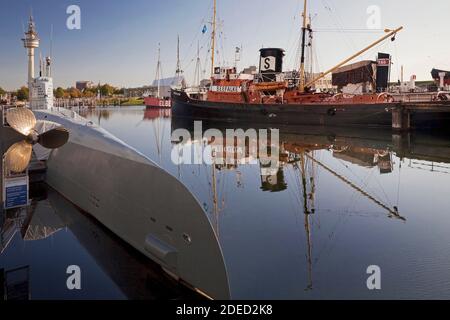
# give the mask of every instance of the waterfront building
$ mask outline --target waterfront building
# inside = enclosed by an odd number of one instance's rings
[[[94,84],[92,81],[77,81],[75,86],[79,91],[83,92],[84,90],[94,88],[95,85]]]
[[[450,72],[448,71],[441,70],[437,69],[432,69],[431,74],[438,88],[442,90],[450,90]]]

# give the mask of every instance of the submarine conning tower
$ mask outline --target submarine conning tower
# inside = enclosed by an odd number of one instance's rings
[[[282,73],[283,69],[283,60],[285,53],[284,49],[278,48],[264,48],[260,50],[260,62],[259,71],[261,75],[264,82],[272,82],[276,81],[276,75]]]

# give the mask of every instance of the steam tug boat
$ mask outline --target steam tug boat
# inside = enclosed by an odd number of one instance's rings
[[[390,107],[395,104],[387,93],[351,95],[346,94],[318,93],[298,90],[295,78],[288,79],[282,71],[282,58],[284,54],[282,49],[261,49],[261,57],[260,74],[254,79],[249,79],[244,75],[238,75],[235,68],[215,68],[210,89],[204,93],[185,90],[172,90],[172,115],[176,117],[202,119],[238,121],[255,121],[269,124],[304,125],[340,125],[344,124],[361,125],[391,125],[391,116]],[[275,64],[274,71],[266,72],[267,62]]]
[[[203,91],[199,90],[172,89],[172,116],[181,118],[204,119],[213,119],[234,121],[257,122],[268,124],[305,125],[375,125],[390,126],[392,122],[391,108],[397,105],[392,97],[383,90],[373,90],[356,94],[315,92],[311,89],[316,82],[340,68],[349,62],[387,39],[395,40],[396,34],[403,29],[402,27],[392,30],[385,30],[386,34],[381,38],[336,66],[312,79],[307,81],[305,74],[305,49],[307,32],[312,33],[311,27],[308,23],[306,10],[307,0],[304,5],[302,36],[302,46],[300,70],[291,72],[283,72],[283,64],[284,50],[277,48],[266,48],[260,50],[259,73],[254,75],[244,74],[238,74],[235,67],[230,68],[214,67],[214,50],[211,50],[211,82],[209,88]],[[212,31],[212,48],[214,48],[216,31]],[[386,87],[389,79],[386,75]]]

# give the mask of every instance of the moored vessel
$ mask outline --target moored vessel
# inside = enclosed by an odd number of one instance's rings
[[[156,92],[150,92],[144,95],[144,103],[147,108],[165,108],[169,109],[172,107],[171,96],[170,90],[175,89],[182,89],[186,87],[184,79],[182,75],[183,71],[181,70],[180,53],[180,41],[178,36],[177,41],[177,64],[175,77],[162,79],[162,71],[160,55],[160,48],[158,48],[158,59],[156,71],[156,77],[152,87],[156,87]]]
[[[386,34],[381,38],[329,70],[309,79],[306,78],[305,67],[306,34],[312,30],[307,18],[307,0],[304,1],[300,70],[292,72],[283,72],[283,64],[284,50],[277,48],[265,48],[260,50],[259,74],[251,75],[238,73],[236,68],[214,67],[214,50],[211,51],[211,82],[205,93],[198,94],[182,89],[172,89],[173,117],[187,117],[199,119],[217,119],[235,121],[255,121],[270,124],[358,125],[364,126],[371,125],[383,126],[392,124],[392,109],[398,105],[388,93],[383,90],[378,90],[357,94],[316,92],[312,88],[315,83],[331,73],[382,42],[390,38],[394,40],[397,33],[401,31],[402,27],[391,30],[385,30]],[[216,30],[212,30],[212,47],[214,47]],[[213,20],[213,29],[215,24]]]
[[[147,108],[171,108],[171,101],[170,96],[164,95],[161,91],[161,69],[160,52],[160,48],[158,48],[158,59],[156,73],[156,78],[153,83],[157,88],[156,93],[148,93],[144,95],[144,103]]]

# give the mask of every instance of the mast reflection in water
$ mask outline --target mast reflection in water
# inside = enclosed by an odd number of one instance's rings
[[[224,164],[174,164],[171,159],[172,148],[196,148],[217,142],[201,140],[173,142],[170,133],[179,128],[194,129],[191,122],[171,119],[169,111],[143,110],[139,108],[92,110],[85,116],[144,153],[179,179],[192,191],[207,212],[222,246],[232,298],[270,299],[423,298],[450,298],[450,276],[449,227],[450,143],[448,138],[424,133],[396,135],[389,131],[334,128],[320,128],[280,127],[280,168],[269,176],[261,169],[259,158],[256,164],[244,165],[231,161]],[[74,209],[51,189],[47,198],[30,209],[35,211],[27,227],[13,235],[0,256],[0,268],[11,269],[27,265],[32,279],[31,298],[54,297],[71,298],[80,296],[65,290],[65,266],[78,263],[86,273],[82,298],[157,298],[184,297],[189,294],[168,278],[147,260],[139,256],[91,219]],[[381,266],[382,290],[367,290],[367,268],[371,265]],[[234,126],[229,123],[203,122],[203,129],[216,128],[223,131]],[[247,156],[245,149],[224,156],[232,160]],[[48,213],[36,215],[37,210]],[[41,240],[28,241],[28,237]]]

